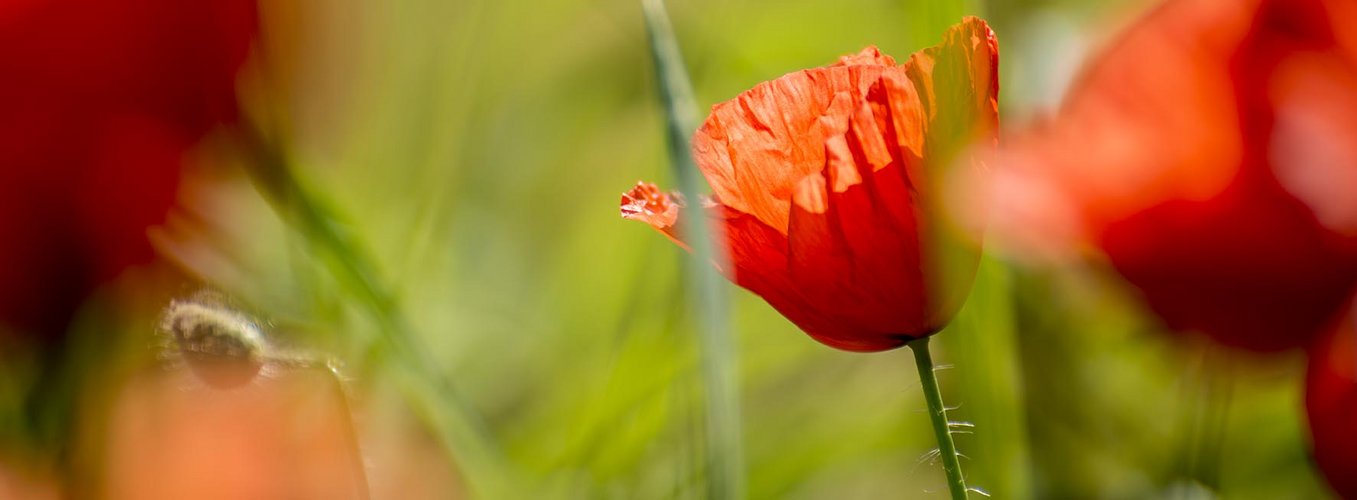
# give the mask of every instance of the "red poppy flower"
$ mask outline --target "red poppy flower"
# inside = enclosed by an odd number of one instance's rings
[[[161,221],[174,200],[180,165],[185,152],[216,124],[236,120],[235,77],[249,49],[256,22],[255,6],[251,1],[99,0],[30,0],[0,5],[0,178],[0,333],[21,331],[51,336],[62,331],[72,311],[93,288],[131,265],[150,261],[151,249],[145,235],[147,227]]]
[[[918,52],[901,66],[872,46],[829,66],[801,71],[759,85],[715,107],[692,141],[695,161],[715,192],[704,208],[720,224],[728,244],[729,267],[722,271],[735,282],[757,294],[818,341],[848,351],[888,350],[940,330],[950,319],[969,288],[976,263],[974,250],[960,251],[940,216],[934,184],[952,168],[984,170],[986,157],[997,144],[997,42],[986,22],[968,17],[945,33],[943,44]],[[622,197],[622,216],[646,222],[676,239],[680,202],[644,182]]]
[[[1316,463],[1336,492],[1344,498],[1357,498],[1357,429],[1352,424],[1357,421],[1357,314],[1350,314],[1324,337],[1311,349],[1306,382],[1305,404],[1312,438],[1312,452]]]
[[[1357,281],[1357,206],[1346,191],[1357,179],[1357,37],[1337,22],[1357,18],[1352,3],[1320,0],[1223,2],[1207,0],[1165,2],[1138,22],[1090,65],[1053,122],[1011,142],[993,193],[1001,239],[1049,244],[1064,235],[1078,236],[1099,249],[1171,329],[1201,331],[1224,343],[1262,351],[1304,346],[1329,321]]]

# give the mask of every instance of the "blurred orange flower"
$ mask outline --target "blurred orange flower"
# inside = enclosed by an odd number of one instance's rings
[[[1021,250],[1044,252],[1085,244],[1099,249],[1171,329],[1201,331],[1224,343],[1263,351],[1303,346],[1333,317],[1357,279],[1357,200],[1346,191],[1357,183],[1357,37],[1339,21],[1357,19],[1355,4],[1328,0],[1278,1],[1185,0],[1164,3],[1140,20],[1089,65],[1056,119],[1011,140],[989,191],[998,239]]]
[[[215,371],[218,378],[254,377],[253,367],[221,362],[192,371],[182,368],[138,373],[116,392],[111,408],[101,425],[107,427],[108,440],[99,447],[104,468],[102,485],[77,484],[76,492],[97,491],[103,499],[192,499],[299,498],[351,499],[369,498],[365,470],[347,398],[334,374],[325,369],[283,369],[224,391],[198,381],[204,371]]]
[[[0,121],[0,262],[0,333],[19,331],[51,336],[63,331],[71,313],[95,286],[114,277],[128,266],[151,260],[146,228],[161,221],[175,198],[183,154],[214,126],[236,119],[235,77],[249,50],[257,22],[253,1],[95,0],[34,0],[0,3]]]
[[[760,85],[714,107],[692,142],[696,162],[715,193],[705,208],[725,233],[730,264],[724,271],[733,281],[757,294],[818,341],[837,348],[854,351],[884,351],[938,331],[950,320],[970,287],[976,263],[975,251],[954,255],[938,212],[934,183],[951,169],[984,170],[986,159],[997,143],[998,41],[985,21],[968,17],[945,33],[943,44],[918,52],[901,66],[872,46],[829,66],[799,71]],[[644,182],[622,197],[622,216],[646,222],[678,241],[681,202]]]

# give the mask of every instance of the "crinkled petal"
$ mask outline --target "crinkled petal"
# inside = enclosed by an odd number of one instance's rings
[[[867,89],[881,78],[881,74],[902,71],[899,67],[878,65],[889,58],[861,54],[846,59],[838,65],[799,71],[759,85],[732,100],[714,106],[711,115],[695,135],[693,142],[694,158],[716,195],[732,208],[751,215],[786,234],[793,190],[799,179],[823,169],[825,162],[824,142],[832,132],[825,129],[820,118],[829,114],[852,113],[852,106],[832,106],[836,95],[847,92],[853,102],[861,100]]]

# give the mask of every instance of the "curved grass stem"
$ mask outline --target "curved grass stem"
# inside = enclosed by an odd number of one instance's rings
[[[457,462],[475,497],[499,498],[511,483],[508,464],[481,415],[452,384],[423,347],[389,291],[382,285],[374,264],[362,245],[336,223],[331,210],[302,185],[284,152],[255,129],[245,126],[243,139],[254,158],[245,164],[252,181],[283,220],[302,236],[340,282],[361,303],[378,326],[379,333],[372,351],[383,367],[391,369],[393,378],[412,408],[435,434],[446,451]]]

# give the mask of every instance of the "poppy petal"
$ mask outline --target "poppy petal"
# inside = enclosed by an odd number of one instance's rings
[[[899,342],[891,342],[887,345],[860,340],[859,330],[850,327],[841,317],[824,315],[825,308],[817,307],[792,284],[788,277],[788,241],[786,236],[749,215],[714,202],[705,206],[706,215],[723,230],[727,244],[728,266],[717,266],[728,278],[761,297],[796,325],[821,342],[845,350],[872,351],[898,347]],[[646,222],[686,250],[691,249],[681,238],[681,205],[672,194],[662,192],[652,184],[642,182],[622,196],[621,211],[624,218]]]
[[[900,69],[876,64],[889,58],[860,55],[842,60],[840,65],[804,70],[759,85],[732,100],[714,106],[711,115],[694,136],[693,149],[696,162],[717,196],[732,208],[752,215],[779,231],[786,233],[793,190],[803,177],[822,170],[825,164],[824,140],[831,135],[820,120],[821,116],[852,112],[852,106],[834,107],[835,96],[846,91],[856,102],[882,74]]]

